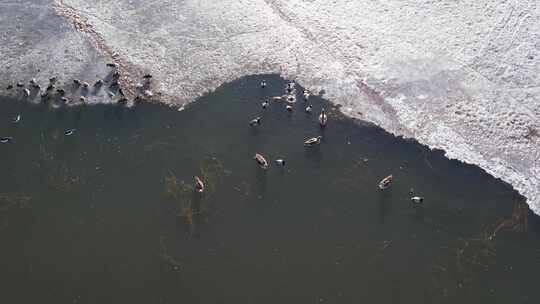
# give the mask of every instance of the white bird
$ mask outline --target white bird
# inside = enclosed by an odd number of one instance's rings
[[[261,168],[266,169],[268,168],[268,163],[264,157],[261,154],[257,153],[256,153],[254,157],[254,158]]]
[[[251,126],[255,126],[260,125],[261,121],[261,118],[259,117],[257,117],[253,119],[249,122],[250,127]]]
[[[286,110],[290,112],[292,112],[293,109],[291,105],[288,104],[286,107]]]
[[[318,136],[316,137],[310,138],[304,141],[304,146],[312,146],[319,145],[321,142],[322,136]]]
[[[305,110],[307,114],[308,113],[311,113],[312,111],[312,105],[311,104],[307,106]]]
[[[76,129],[68,129],[64,131],[64,135],[67,136],[73,135],[75,133]]]
[[[0,143],[9,143],[13,138],[11,137],[0,137]]]
[[[266,86],[267,85],[265,80],[262,80],[260,84],[261,88],[265,88]]]
[[[325,127],[327,123],[327,118],[328,120],[326,113],[325,114],[325,109],[323,108],[319,116],[319,123],[321,127]]]
[[[268,101],[269,100],[265,100],[262,104],[263,109],[267,108],[269,104]]]
[[[29,97],[30,95],[30,90],[28,89],[24,89],[24,92],[25,96]]]
[[[21,115],[19,114],[11,121],[14,123],[18,123],[21,119]]]
[[[283,159],[276,159],[275,162],[277,166],[284,167],[286,163],[287,162]]]
[[[411,202],[412,200],[413,202],[419,204],[417,203],[422,203],[424,199],[423,197],[415,196],[411,198]]]

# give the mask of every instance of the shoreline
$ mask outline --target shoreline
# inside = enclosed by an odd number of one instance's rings
[[[110,7],[97,8],[79,1],[43,1],[42,5],[25,9],[25,4],[0,4],[14,9],[13,16],[23,16],[23,30],[7,26],[6,43],[0,50],[11,50],[1,64],[8,68],[0,73],[1,78],[18,81],[35,76],[41,83],[54,71],[68,79],[105,73],[105,64],[111,59],[121,62],[122,84],[129,94],[131,85],[144,72],[151,71],[156,77],[156,91],[162,93],[161,100],[179,108],[226,83],[245,75],[276,73],[287,79],[291,79],[314,92],[325,90],[324,98],[340,108],[346,116],[367,121],[398,137],[411,138],[431,149],[443,150],[448,158],[477,166],[489,174],[509,184],[528,200],[529,208],[540,215],[540,195],[538,174],[540,170],[540,152],[537,147],[540,138],[525,132],[537,128],[540,91],[534,89],[535,79],[527,79],[528,70],[523,71],[525,76],[507,77],[509,81],[494,79],[490,71],[480,71],[498,56],[493,52],[486,53],[485,59],[467,54],[469,41],[454,40],[459,46],[466,45],[467,49],[451,58],[446,58],[432,41],[426,44],[432,54],[423,56],[408,49],[398,51],[393,43],[383,39],[377,52],[369,43],[371,37],[357,38],[336,42],[336,47],[348,48],[351,53],[340,53],[331,45],[321,42],[333,38],[336,34],[353,35],[345,30],[339,30],[340,21],[328,16],[312,15],[319,21],[329,17],[328,29],[319,28],[308,20],[297,20],[299,12],[313,13],[302,6],[296,7],[279,2],[267,6],[265,1],[247,7],[231,2],[221,4],[233,14],[244,18],[237,27],[221,32],[204,26],[210,8],[179,5],[171,8],[171,15],[161,10],[167,6],[151,8],[164,14],[150,32],[144,27],[133,27],[131,22],[137,22],[138,12],[122,1]],[[73,18],[58,17],[58,5],[71,8],[72,16],[78,16],[92,29],[92,33],[78,31]],[[177,18],[176,9],[185,9],[184,21],[175,21],[177,26],[187,25],[186,32],[176,33],[166,24]],[[500,44],[489,39],[485,52],[505,46],[508,41],[501,38]],[[398,61],[382,51],[387,50],[399,52],[411,51]],[[509,58],[531,64],[533,73],[538,61],[525,56]],[[520,89],[512,86],[522,79],[533,87]],[[190,18],[204,18],[201,24],[190,25]],[[47,21],[46,25],[31,21],[37,16]],[[27,38],[26,33],[36,31],[43,35]],[[490,38],[478,25],[479,37]],[[231,19],[219,20],[221,26],[229,26]],[[504,38],[506,27],[494,28]],[[103,47],[95,48],[97,34]],[[462,20],[454,21],[443,19],[449,26]],[[346,12],[337,7],[336,16]],[[366,48],[376,56],[364,55]],[[261,22],[254,19],[257,14],[263,16]],[[390,11],[381,15],[396,13],[391,6]],[[490,20],[499,20],[495,13]],[[255,31],[246,31],[242,24]],[[527,8],[525,3],[516,9]],[[54,67],[49,62],[58,62]],[[41,12],[44,7],[48,15]],[[192,48],[184,52],[183,47]],[[469,31],[466,27],[458,29]]]

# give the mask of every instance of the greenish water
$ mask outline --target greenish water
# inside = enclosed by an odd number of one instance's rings
[[[523,199],[507,185],[491,177],[478,168],[445,159],[441,152],[433,152],[413,142],[397,139],[372,126],[358,124],[331,111],[329,126],[321,132],[315,116],[304,113],[301,97],[290,114],[283,103],[272,102],[265,111],[260,105],[264,97],[283,94],[285,81],[276,76],[265,76],[269,86],[262,91],[258,86],[261,76],[252,76],[227,84],[180,112],[159,105],[141,104],[133,108],[105,105],[55,109],[4,98],[0,104],[0,136],[13,136],[12,142],[0,145],[1,176],[0,181],[0,275],[1,297],[5,303],[509,303],[535,303],[536,276],[540,271],[540,227],[538,218],[523,207]],[[203,196],[192,193],[193,175],[200,175],[207,184]],[[267,171],[261,170],[252,159],[257,151],[273,163]],[[305,138],[323,134],[321,146],[308,150],[302,145]],[[380,192],[376,184],[388,174],[394,174],[393,186]],[[426,201],[416,208],[409,199],[411,188]],[[311,97],[315,113],[328,104],[320,98]],[[247,123],[256,116],[262,116],[262,125],[251,129]],[[272,160],[285,157],[288,166],[278,169]],[[77,129],[73,136],[64,136],[64,129]],[[20,113],[22,120],[15,124],[10,120]]]

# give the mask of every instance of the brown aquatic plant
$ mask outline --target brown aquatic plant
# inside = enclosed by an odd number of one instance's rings
[[[500,219],[495,223],[494,228],[491,228],[485,236],[490,240],[496,237],[497,233],[502,230],[508,230],[518,232],[526,232],[528,229],[529,209],[527,204],[523,202],[515,202],[512,213],[509,218],[504,218]]]

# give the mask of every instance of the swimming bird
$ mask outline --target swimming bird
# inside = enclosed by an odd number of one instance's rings
[[[77,129],[68,129],[64,131],[64,135],[66,136],[70,136],[74,134],[76,130]]]
[[[81,81],[78,79],[74,79],[73,82],[76,86],[80,86],[81,85]]]
[[[68,103],[71,101],[66,97],[61,97],[61,101],[67,104]]]
[[[266,169],[268,168],[268,163],[264,157],[261,154],[257,153],[256,153],[254,157],[254,158],[261,168]]]
[[[393,180],[393,175],[389,175],[381,180],[378,185],[379,189],[383,190],[389,187],[391,184]]]
[[[296,99],[294,95],[289,95],[287,98],[287,102],[290,103],[295,103],[296,101]]]
[[[263,109],[266,109],[268,107],[269,103],[268,104],[268,99],[266,99],[262,104]]]
[[[311,104],[307,106],[305,110],[307,114],[308,113],[311,113],[312,111],[313,106]]]
[[[256,126],[261,124],[261,117],[257,117],[253,119],[249,122],[250,127],[251,126]]]
[[[18,123],[21,119],[21,115],[19,114],[14,118],[13,118],[12,122],[14,123]]]
[[[411,198],[411,202],[412,200],[413,202],[418,204],[423,202],[424,198],[423,197],[415,196]]]
[[[204,191],[204,184],[201,179],[197,176],[195,176],[194,179],[195,179],[195,183],[194,188],[196,192],[201,193]]]
[[[286,105],[286,110],[290,112],[292,112],[293,109],[291,105],[289,104]]]
[[[303,94],[304,100],[307,101],[309,99],[310,95],[309,91],[305,90],[304,89]]]
[[[0,137],[0,143],[9,143],[13,138],[11,137]]]
[[[321,127],[325,127],[327,123],[327,121],[328,119],[324,108],[323,107],[319,116],[319,123]]]
[[[24,92],[25,96],[28,97],[30,96],[30,90],[26,88],[25,88],[23,92]]]
[[[321,142],[322,136],[318,136],[316,137],[310,138],[304,141],[304,146],[315,146],[320,144]]]
[[[292,82],[291,82],[287,84],[287,88],[286,89],[288,93],[291,93],[294,89],[295,84]]]
[[[260,84],[261,88],[265,88],[266,86],[267,85],[265,80],[262,80]]]
[[[276,159],[275,161],[276,165],[281,167],[285,167],[286,161],[283,159]]]
[[[281,102],[283,98],[282,96],[275,96],[271,98],[273,99],[273,101],[277,102]]]

